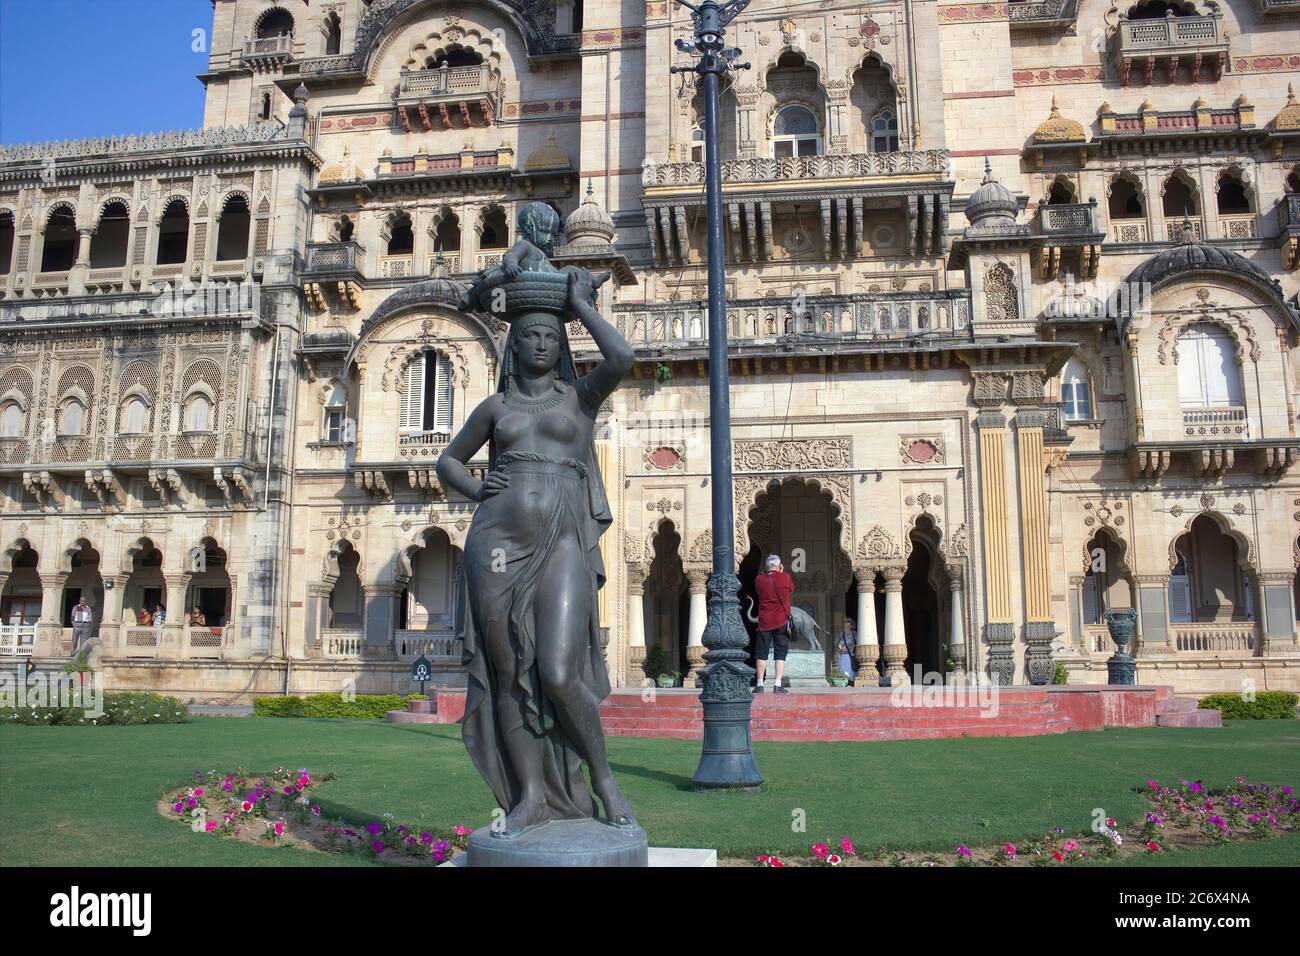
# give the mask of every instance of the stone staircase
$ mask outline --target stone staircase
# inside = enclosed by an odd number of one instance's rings
[[[1170,696],[1157,702],[1156,711],[1156,726],[1185,728],[1198,727],[1222,727],[1221,713],[1217,710],[1197,709],[1197,699],[1193,698]]]

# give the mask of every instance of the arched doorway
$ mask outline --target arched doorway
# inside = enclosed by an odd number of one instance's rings
[[[1080,606],[1085,632],[1088,636],[1088,650],[1095,652],[1108,652],[1112,647],[1106,625],[1106,611],[1133,608],[1133,589],[1124,560],[1124,546],[1109,529],[1102,528],[1087,543],[1087,565],[1082,586]]]
[[[362,626],[362,591],[359,573],[360,554],[347,541],[340,542],[337,562],[338,574],[328,597],[328,614],[325,625],[325,629],[361,631]]]
[[[152,615],[156,607],[163,605],[166,599],[166,589],[162,569],[162,553],[150,539],[142,538],[132,550],[132,569],[127,579],[123,594],[123,620],[129,624],[142,623],[141,613]],[[180,609],[174,609],[178,615],[184,612]]]
[[[61,627],[72,628],[72,611],[83,596],[93,615],[91,630],[92,636],[97,634],[104,614],[104,588],[100,570],[100,554],[86,541],[80,538],[69,552],[69,573],[65,583],[62,598]]]
[[[454,636],[457,609],[461,551],[453,545],[447,533],[439,528],[431,528],[423,534],[423,545],[412,553],[410,560],[410,576],[402,593],[398,611],[398,629],[395,636],[397,653],[402,656],[417,656],[424,654],[447,656],[450,652],[449,642]]]
[[[0,656],[30,656],[33,652],[36,628],[41,616],[42,604],[42,587],[38,573],[39,555],[25,539],[20,539],[7,554],[9,561],[9,574],[0,597]]]
[[[749,620],[751,600],[756,601],[754,583],[768,554],[777,554],[796,583],[790,606],[807,612],[819,627],[818,640],[822,647],[827,674],[834,663],[834,644],[848,608],[856,609],[856,595],[850,599],[847,591],[853,574],[850,561],[841,544],[842,529],[838,507],[829,491],[817,482],[787,477],[758,491],[748,513],[747,537],[751,545],[739,566],[741,607],[753,648],[754,624]],[[757,614],[756,602],[752,613]]]
[[[199,544],[204,558],[190,577],[186,606],[183,610],[189,617],[184,619],[193,626],[207,627],[219,636],[230,621],[232,610],[232,584],[227,568],[228,556],[211,537],[205,537]],[[201,619],[202,625],[194,623]]]
[[[902,595],[904,630],[907,648],[905,668],[913,683],[917,683],[916,672],[918,667],[923,678],[935,674],[942,683],[946,674],[948,657],[944,649],[947,639],[947,619],[946,606],[949,595],[939,548],[941,537],[932,519],[927,515],[921,515],[909,535],[910,551],[902,581]]]
[[[688,670],[686,654],[689,632],[689,590],[680,555],[682,540],[673,522],[666,518],[661,520],[654,534],[652,545],[652,559],[645,585],[644,606],[647,661],[654,662],[657,656],[663,672],[676,672],[680,679]],[[648,664],[647,673],[655,668]]]
[[[1252,588],[1235,538],[1223,531],[1218,522],[1207,514],[1202,514],[1193,521],[1188,531],[1179,537],[1174,544],[1174,564],[1169,587],[1170,621],[1194,623],[1252,621],[1254,617]]]

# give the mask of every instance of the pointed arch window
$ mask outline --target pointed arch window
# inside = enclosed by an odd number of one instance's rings
[[[346,390],[343,384],[339,383],[334,386],[326,400],[323,425],[323,440],[328,443],[341,443],[345,441],[346,399]],[[402,402],[406,403],[404,394]]]
[[[773,158],[785,158],[820,155],[821,150],[821,140],[817,120],[812,111],[805,107],[797,105],[791,105],[780,109],[775,118],[773,126]]]
[[[1093,419],[1092,395],[1086,368],[1077,357],[1072,357],[1067,363],[1061,377],[1061,398],[1064,417],[1068,421],[1084,421]]]
[[[126,400],[122,407],[120,434],[142,434],[147,430],[148,416],[148,407],[145,401],[136,395]]]
[[[25,431],[24,424],[25,413],[21,406],[15,401],[9,401],[0,406],[0,437],[7,438],[15,438],[22,437]]]
[[[64,403],[59,417],[58,434],[64,436],[78,436],[83,434],[85,419],[85,406],[78,398],[70,398]]]
[[[872,118],[870,138],[870,151],[875,152],[893,152],[899,150],[898,125],[897,116],[892,109],[883,109]]]
[[[406,368],[399,416],[400,430],[403,434],[434,432],[450,435],[453,417],[454,391],[451,362],[447,356],[433,350],[424,350],[414,357]]]

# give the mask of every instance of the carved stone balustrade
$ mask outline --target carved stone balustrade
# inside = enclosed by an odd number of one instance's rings
[[[1175,82],[1181,66],[1187,67],[1191,82],[1198,80],[1204,66],[1216,82],[1221,78],[1227,65],[1229,44],[1223,29],[1221,13],[1205,16],[1168,16],[1156,19],[1129,20],[1121,19],[1115,43],[1115,63],[1122,83],[1127,86],[1133,81],[1152,84],[1156,67],[1161,67],[1166,81]]]

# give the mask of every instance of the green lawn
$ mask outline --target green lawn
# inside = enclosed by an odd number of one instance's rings
[[[696,794],[688,786],[700,755],[698,742],[609,738],[610,759],[654,845],[717,847],[724,856],[749,856],[756,852],[803,853],[814,840],[849,835],[861,850],[879,847],[950,851],[960,843],[975,845],[1040,836],[1055,826],[1085,833],[1095,807],[1127,824],[1139,819],[1144,803],[1139,792],[1147,779],[1199,778],[1214,788],[1242,774],[1260,782],[1300,785],[1300,721],[1231,722],[1221,730],[1113,730],[1032,738],[844,743],[763,743],[754,748],[766,782],[761,792]],[[430,825],[485,825],[494,803],[467,757],[456,726],[411,727],[356,720],[197,718],[182,726],[0,727],[0,865],[366,865],[360,858],[253,846],[196,834],[157,815],[153,804],[166,788],[186,783],[194,769],[302,767],[339,776],[314,792],[326,812],[364,823],[388,810],[400,821]],[[1254,844],[1187,852],[1161,861],[1201,865],[1300,864],[1299,835]],[[800,810],[807,816],[807,833],[792,832],[791,821]]]

